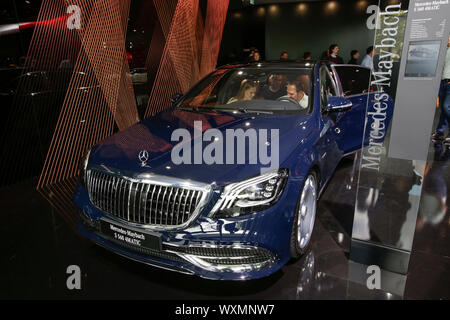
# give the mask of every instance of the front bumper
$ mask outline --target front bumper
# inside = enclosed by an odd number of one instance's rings
[[[186,274],[192,274],[203,278],[219,280],[245,280],[265,277],[277,271],[290,259],[289,248],[290,231],[297,198],[296,188],[288,183],[279,202],[271,208],[253,215],[230,219],[209,219],[202,215],[190,226],[183,230],[159,232],[161,239],[161,250],[154,250],[123,243],[105,235],[100,232],[100,219],[112,219],[91,204],[86,190],[78,184],[74,200],[81,210],[79,228],[81,234],[98,245],[133,260],[157,267]],[[116,225],[121,222],[113,221]],[[129,226],[122,224],[125,228]]]
[[[211,245],[197,244],[191,243],[185,247],[163,242],[161,251],[138,247],[130,244],[120,243],[102,235],[99,229],[92,227],[92,221],[86,222],[85,214],[81,214],[81,218],[78,227],[82,235],[88,238],[98,245],[127,258],[153,266],[181,273],[199,276],[203,278],[218,280],[243,280],[259,278],[267,276],[275,272],[282,266],[277,256],[268,250],[239,243]]]

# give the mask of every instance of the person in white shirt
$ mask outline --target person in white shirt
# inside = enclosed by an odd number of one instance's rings
[[[376,52],[376,50],[373,46],[369,46],[366,51],[366,55],[362,61],[361,66],[370,68],[373,72],[374,70],[373,56],[374,56]]]
[[[447,48],[441,82],[439,92],[439,106],[441,109],[441,113],[439,122],[435,132],[432,136],[433,140],[438,141],[444,139],[445,132],[449,124],[450,120],[450,35],[448,41]],[[450,142],[450,138],[446,138],[446,142]]]
[[[292,98],[297,101],[302,109],[306,109],[308,106],[308,97],[304,91],[303,92],[303,87],[301,83],[299,81],[296,81],[292,82],[288,82],[287,87],[287,93],[286,97]]]

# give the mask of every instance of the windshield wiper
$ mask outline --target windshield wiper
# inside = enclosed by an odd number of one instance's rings
[[[179,107],[176,109],[179,109],[185,111],[198,112],[199,110],[199,108],[197,107]]]
[[[269,110],[261,110],[253,109],[239,108],[237,109],[233,109],[233,111],[237,111],[241,113],[247,114],[248,113],[262,113],[273,114],[273,111]]]
[[[237,113],[237,112],[245,114],[256,113],[262,113],[273,114],[273,111],[269,110],[256,110],[244,108],[239,108],[235,109],[227,108],[207,107],[178,107],[178,109],[186,111],[195,112],[212,112],[233,113]]]

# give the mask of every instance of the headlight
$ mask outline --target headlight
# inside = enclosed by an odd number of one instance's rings
[[[212,210],[214,217],[219,218],[234,217],[249,214],[266,209],[276,203],[280,197],[287,181],[288,173],[288,169],[278,169],[280,170],[254,177],[250,179],[228,185],[224,189],[220,198]]]
[[[85,156],[81,158],[80,165],[80,180],[82,185],[85,186],[86,186],[86,171],[89,159],[90,153],[90,149],[85,155]]]

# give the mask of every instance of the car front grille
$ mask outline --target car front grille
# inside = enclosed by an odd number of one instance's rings
[[[91,201],[95,206],[109,215],[113,216],[132,223],[152,226],[169,227],[177,227],[189,222],[193,216],[204,195],[202,190],[181,187],[162,185],[155,183],[137,182],[137,181],[102,172],[98,170],[88,170],[87,175],[87,187]]]

